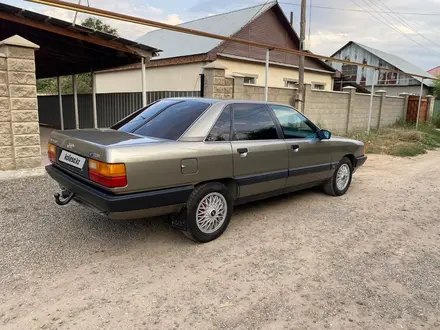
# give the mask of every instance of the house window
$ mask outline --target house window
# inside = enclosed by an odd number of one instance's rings
[[[289,88],[293,88],[297,87],[298,81],[295,79],[290,79],[284,78],[284,87]]]
[[[345,76],[356,76],[357,74],[357,66],[355,65],[351,65],[343,64],[342,67],[342,74]]]
[[[256,84],[256,80],[255,77],[245,76],[244,79],[244,83],[247,84]]]
[[[325,88],[325,83],[312,83],[312,89],[319,90],[324,90]]]
[[[258,75],[250,73],[237,72],[233,72],[233,76],[235,75],[239,77],[243,77],[244,79],[244,84],[250,84],[255,85],[258,77]]]

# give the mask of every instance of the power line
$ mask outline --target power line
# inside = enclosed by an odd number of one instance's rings
[[[438,47],[440,47],[440,45],[438,44],[434,41],[426,37],[411,26],[403,19],[402,18],[399,14],[395,12],[387,5],[381,0],[377,0],[381,3],[391,12],[392,12],[399,22],[426,40],[431,43]],[[376,7],[380,9],[380,6],[375,3],[372,1],[371,1]],[[388,14],[390,17],[392,16]],[[408,20],[410,19],[405,19]]]
[[[324,6],[314,5],[313,8],[344,11],[372,13],[374,11],[363,10],[352,8],[332,7],[328,6]],[[424,16],[440,16],[440,13],[424,13],[404,12],[394,12],[397,14],[403,15]],[[300,6],[300,4],[298,3],[284,2],[279,2],[280,4],[284,4],[294,6]],[[378,12],[385,13],[393,13],[390,11],[380,11]]]
[[[412,41],[423,48],[440,57],[440,53],[438,53],[420,43],[409,36],[392,24],[388,22],[386,17],[380,13],[365,0],[363,0],[369,7],[373,9],[376,13],[380,15],[382,19],[381,19],[375,15],[371,12],[369,12],[369,14],[382,23],[386,25],[395,31],[411,40]],[[359,7],[364,10],[365,8],[363,7],[353,0],[351,0],[353,3]]]

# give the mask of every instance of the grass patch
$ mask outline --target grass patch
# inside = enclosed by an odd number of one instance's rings
[[[418,130],[415,130],[415,125],[401,122],[389,128],[373,131],[369,134],[365,132],[359,132],[347,134],[344,136],[363,141],[366,146],[367,153],[381,154],[385,154],[403,157],[410,157],[426,153],[426,151],[440,147],[440,130],[436,129],[437,123],[432,122],[426,123],[421,123]]]

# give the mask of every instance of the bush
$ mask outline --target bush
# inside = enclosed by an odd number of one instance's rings
[[[436,115],[438,116],[432,120],[432,123],[435,128],[440,128],[440,115]]]

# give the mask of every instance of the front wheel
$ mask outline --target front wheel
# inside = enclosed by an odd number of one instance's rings
[[[352,164],[350,160],[346,157],[341,159],[341,160],[333,175],[329,180],[325,182],[323,187],[325,192],[330,195],[335,196],[340,196],[346,193],[351,183],[353,170]]]
[[[183,234],[194,240],[202,243],[211,241],[217,238],[226,230],[231,218],[233,206],[233,201],[230,192],[226,186],[218,182],[203,184],[195,188],[188,200],[186,208],[187,214],[187,231]]]

